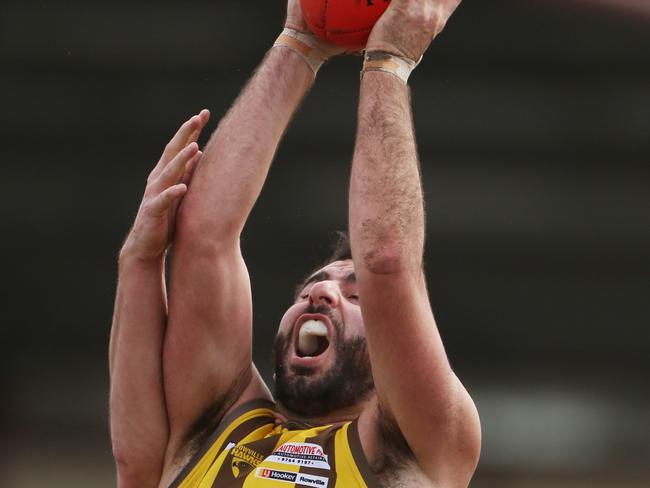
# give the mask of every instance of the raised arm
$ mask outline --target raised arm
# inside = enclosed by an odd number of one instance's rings
[[[216,426],[226,412],[245,400],[271,396],[252,364],[252,311],[249,278],[239,247],[240,233],[261,190],[279,141],[300,102],[314,81],[314,72],[303,56],[293,48],[281,46],[270,50],[235,103],[222,120],[207,145],[193,184],[180,210],[171,276],[170,299],[170,322],[164,345],[165,389],[171,429],[169,464],[177,463],[202,441],[207,433]],[[297,0],[290,0],[287,26],[307,33]]]
[[[350,225],[351,241],[374,379],[382,411],[393,417],[421,468],[436,486],[467,486],[476,465],[480,443],[480,430],[476,410],[469,396],[451,369],[430,307],[423,270],[423,249],[425,234],[424,208],[417,151],[414,135],[409,90],[406,84],[393,74],[383,71],[366,71],[361,82],[358,129],[352,172],[350,195]],[[373,31],[367,46],[368,53],[388,53],[417,61],[459,3],[459,0],[394,0]]]
[[[156,486],[161,474],[168,438],[168,423],[163,390],[162,365],[162,343],[167,320],[167,303],[163,272],[166,249],[171,241],[175,208],[185,193],[193,171],[201,154],[195,141],[210,115],[205,111],[186,122],[169,143],[158,164],[150,174],[143,199],[133,226],[120,252],[117,290],[109,351],[110,393],[110,422],[113,451],[117,466],[119,486]]]

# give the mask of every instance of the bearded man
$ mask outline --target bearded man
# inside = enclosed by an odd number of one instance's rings
[[[480,448],[480,426],[474,403],[450,367],[430,306],[423,270],[424,208],[407,77],[458,5],[460,0],[393,0],[370,34],[361,79],[357,137],[352,166],[349,208],[349,246],[343,238],[334,256],[300,285],[293,304],[283,315],[275,342],[275,401],[252,361],[252,304],[250,283],[239,245],[241,231],[262,187],[281,136],[324,61],[343,52],[310,36],[297,0],[289,0],[286,27],[201,153],[196,142],[210,115],[206,110],[188,120],[171,140],[150,176],[136,221],[120,252],[118,285],[109,356],[111,380],[111,432],[119,486],[242,487],[467,487],[476,467]],[[174,237],[168,305],[164,276],[165,251]]]

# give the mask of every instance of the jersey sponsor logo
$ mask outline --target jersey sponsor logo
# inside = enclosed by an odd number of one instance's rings
[[[256,471],[256,477],[260,478],[269,479],[290,483],[294,483],[321,488],[327,488],[329,479],[325,477],[318,476],[301,473],[290,472],[277,470],[266,468],[258,468]]]
[[[297,483],[308,486],[311,486],[321,488],[326,488],[328,484],[329,479],[324,477],[313,475],[298,473],[297,476]]]
[[[232,475],[236,478],[241,478],[246,476],[264,460],[262,455],[246,446],[234,445],[229,453],[232,457],[231,464]]]
[[[295,483],[298,475],[298,473],[288,472],[265,468],[258,468],[256,471],[256,477],[261,478],[269,479],[291,483]]]
[[[311,443],[285,443],[276,449],[267,459],[267,461],[298,466],[301,466],[331,470],[328,460],[328,456],[324,452],[321,446]]]

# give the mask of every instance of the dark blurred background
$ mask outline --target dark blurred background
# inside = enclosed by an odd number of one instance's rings
[[[649,327],[650,323],[650,5],[645,0],[508,1],[465,2],[411,79],[428,210],[427,273],[434,310],[452,363],[478,404],[483,424],[483,455],[473,488],[603,487],[650,487]],[[137,209],[147,173],[179,123],[205,106],[213,111],[210,133],[281,28],[284,1],[65,1],[5,0],[0,8],[0,153],[5,182],[0,193],[5,270],[2,286],[2,356],[0,360],[0,487],[113,486],[114,478],[107,423],[107,348],[116,275],[116,255]],[[281,146],[267,184],[242,238],[254,288],[257,362],[269,378],[269,344],[297,280],[326,254],[329,232],[346,227],[348,174],[353,144],[360,58],[345,58],[325,67]]]

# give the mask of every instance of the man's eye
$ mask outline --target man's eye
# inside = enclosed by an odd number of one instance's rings
[[[308,294],[306,293],[300,295],[300,299],[303,299],[304,300],[308,298]]]
[[[348,300],[358,300],[359,298],[359,296],[357,295],[349,295],[348,298]]]

